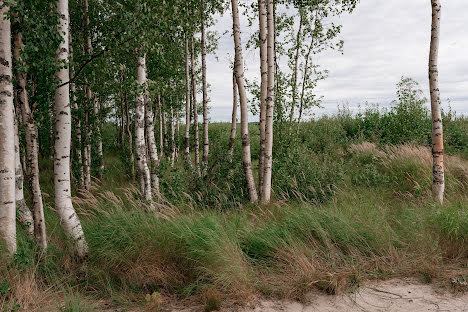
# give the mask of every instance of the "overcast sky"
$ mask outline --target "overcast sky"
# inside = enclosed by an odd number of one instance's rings
[[[316,57],[316,61],[324,68],[330,71],[328,79],[319,83],[316,93],[324,97],[323,108],[313,110],[316,115],[335,113],[339,104],[347,103],[356,112],[359,104],[369,102],[387,106],[395,97],[395,86],[402,76],[411,77],[420,83],[425,94],[429,98],[428,89],[427,67],[430,38],[431,9],[429,0],[363,0],[351,15],[343,15],[340,19],[343,26],[341,37],[344,41],[344,55],[334,52],[326,52]],[[442,0],[441,42],[439,60],[440,87],[442,99],[450,99],[452,107],[459,113],[468,114],[468,28],[466,24],[468,17],[468,0]],[[232,73],[230,69],[230,61],[233,55],[233,40],[231,36],[232,21],[229,12],[220,18],[214,27],[221,35],[217,54],[208,58],[208,81],[211,86],[211,121],[229,121],[232,107]],[[247,18],[241,17],[241,29],[243,36],[244,54],[246,65],[246,78],[251,79],[259,79],[258,51],[246,51],[245,46],[247,39],[255,30],[247,28]],[[256,0],[240,1],[249,3]],[[251,120],[257,119],[251,115]]]

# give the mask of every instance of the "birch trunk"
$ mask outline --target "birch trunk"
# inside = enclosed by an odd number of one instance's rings
[[[79,181],[79,185],[82,187],[84,184],[84,175],[83,160],[81,148],[82,147],[81,126],[81,121],[79,116],[74,116],[73,120],[76,134],[76,143],[75,151],[77,158],[79,170],[80,177]],[[78,111],[78,106],[76,92],[76,87],[75,83],[70,83],[70,87],[72,95],[72,104],[74,109]],[[69,29],[69,50],[70,60],[74,59],[73,58],[73,46],[71,32]],[[74,71],[72,63],[70,63],[70,71],[72,72]]]
[[[23,189],[24,181],[23,168],[21,162],[18,123],[16,116],[14,122],[15,140],[15,166],[16,164],[15,173],[15,187],[16,185],[15,193],[16,207],[19,221],[24,227],[29,235],[33,237],[34,231],[34,221],[33,216],[31,212],[27,206],[24,196],[24,187]]]
[[[186,34],[185,39],[185,74],[186,96],[186,107],[185,112],[186,110],[185,127],[185,149],[184,153],[186,161],[191,165],[190,152],[190,123],[191,125],[190,116],[190,107],[191,109],[190,102],[190,93],[189,70],[189,54],[188,41],[188,37]]]
[[[164,149],[164,140],[163,125],[162,106],[161,97],[159,93],[158,96],[158,114],[159,134],[159,139],[160,153],[160,157],[162,160]]]
[[[92,127],[90,123],[91,106],[93,102],[93,94],[89,84],[85,84],[85,89],[87,101],[86,115],[85,119],[86,143],[84,150],[85,154],[85,161],[84,172],[85,176],[84,180],[85,184],[84,185],[86,190],[88,190],[91,184],[91,149],[92,131]],[[88,12],[88,0],[84,0],[83,4],[84,8],[85,27],[84,31],[86,44],[86,54],[90,57],[92,53],[92,47],[91,38],[89,32],[89,24],[90,24]],[[94,110],[95,105],[94,103],[93,108]]]
[[[267,23],[266,0],[258,0],[259,18],[259,37],[260,59],[261,85],[260,83],[260,121],[259,125],[260,131],[260,149],[259,158],[258,181],[258,185],[260,196],[262,196],[264,179],[265,149],[265,133],[266,111],[267,86],[268,80],[267,48]]]
[[[54,110],[55,116],[55,145],[54,168],[55,208],[59,217],[62,226],[67,236],[73,240],[75,250],[78,256],[82,258],[86,255],[88,248],[78,216],[74,210],[71,198],[70,164],[71,118],[69,84],[65,84],[56,90]],[[62,35],[62,41],[57,52],[57,61],[66,65],[57,72],[58,83],[62,84],[69,81],[68,54],[68,50],[69,44],[68,39],[69,21],[68,0],[58,0],[57,11],[60,17],[59,31]]]
[[[262,202],[266,204],[270,202],[271,198],[272,168],[272,158],[273,136],[273,118],[275,95],[275,47],[274,49],[275,41],[274,10],[274,5],[273,0],[267,0],[267,52],[268,74],[268,84],[267,82],[268,89],[266,101],[266,112],[265,135],[265,151],[264,178],[262,196]]]
[[[33,218],[33,226],[34,236],[37,243],[43,249],[47,248],[46,231],[43,207],[42,193],[40,188],[39,177],[38,154],[38,137],[33,114],[30,108],[28,95],[26,87],[26,77],[18,70],[16,76],[17,84],[16,97],[21,113],[26,142],[26,161],[27,175],[30,195],[32,204]],[[19,31],[15,36],[14,47],[14,59],[18,64],[22,62],[20,54],[23,44],[22,39],[22,35]]]
[[[196,95],[197,97],[196,82],[196,73],[195,58],[194,43],[194,39],[192,36],[191,43],[191,69],[192,91],[192,104],[193,114],[194,136],[194,151],[195,165],[198,173],[200,173],[200,168],[199,147],[199,140],[198,117],[197,102]]]
[[[128,140],[129,155],[130,159],[131,167],[131,176],[133,180],[135,177],[135,163],[133,149],[133,135],[130,127],[131,123],[130,120],[130,116],[129,105],[126,93],[124,95],[125,104],[126,124],[126,129]]]
[[[152,199],[151,179],[146,154],[145,125],[145,94],[144,90],[146,82],[146,56],[144,55],[138,57],[137,79],[140,88],[141,88],[137,97],[135,115],[136,157],[141,186],[144,198],[149,201]]]
[[[292,101],[290,115],[289,119],[290,127],[292,127],[293,118],[294,118],[295,107],[297,99],[297,88],[298,72],[300,45],[301,31],[302,33],[303,17],[302,11],[299,7],[299,13],[300,17],[299,24],[299,28],[296,39],[296,48],[294,62],[293,82],[292,91]]]
[[[433,171],[433,181],[432,192],[434,197],[439,204],[443,203],[445,185],[444,168],[443,157],[444,159],[443,129],[440,105],[440,93],[438,79],[438,54],[440,35],[441,4],[439,0],[431,0],[432,10],[432,18],[431,37],[429,63],[429,77],[431,104],[432,120],[432,141]]]
[[[97,139],[97,153],[99,160],[100,163],[98,173],[98,179],[102,181],[104,172],[104,163],[103,148],[102,139],[100,115],[100,110],[101,100],[97,101],[95,99],[94,104],[94,131],[96,135]]]
[[[244,79],[244,70],[243,66],[244,62],[243,57],[240,32],[239,13],[237,0],[231,0],[232,9],[233,27],[235,54],[235,74],[240,98],[241,116],[241,131],[243,155],[242,157],[244,170],[250,200],[253,204],[258,201],[258,197],[252,171],[249,130],[248,127],[248,115],[247,100]]]
[[[313,48],[313,45],[314,41],[312,37],[311,41],[305,60],[304,76],[303,77],[302,87],[300,100],[299,111],[299,117],[298,115],[296,134],[299,132],[299,129],[302,117],[303,111],[303,107],[305,91],[309,66],[308,66],[310,58],[310,55]]]
[[[151,171],[150,170],[151,178],[151,185],[157,195],[159,192],[159,179],[157,173],[157,168],[159,164],[159,160],[154,131],[154,121],[152,104],[149,98],[149,96],[146,91],[145,102],[145,133],[148,145],[148,155],[149,155]]]
[[[12,73],[11,38],[11,26],[10,19],[6,17],[9,8],[2,0],[0,27],[0,126],[0,236],[5,241],[7,249],[12,256],[17,250],[16,237],[16,218],[15,195],[15,155],[14,120]]]
[[[209,147],[209,139],[208,108],[207,81],[206,72],[207,68],[206,63],[206,57],[205,22],[204,23],[205,16],[205,11],[204,0],[202,0],[201,5],[203,12],[201,22],[201,39],[202,61],[202,81],[203,87],[202,85],[203,91],[203,159],[202,157],[204,171],[208,165]]]
[[[171,106],[170,110],[171,118],[171,159],[171,166],[174,167],[174,165],[176,154],[175,135],[174,113],[174,111],[172,105]]]
[[[231,161],[232,162],[235,143],[236,132],[237,122],[237,113],[238,93],[236,79],[234,72],[233,75],[233,98],[232,119],[231,124],[230,141],[228,151],[228,155],[229,161]]]

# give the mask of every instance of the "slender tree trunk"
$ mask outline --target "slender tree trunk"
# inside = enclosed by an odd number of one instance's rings
[[[0,130],[0,236],[4,241],[8,250],[11,255],[15,253],[17,248],[16,239],[15,176],[15,146],[13,93],[12,74],[11,35],[11,25],[10,20],[6,15],[9,10],[8,6],[2,1],[0,27]]]
[[[187,162],[191,165],[190,152],[190,127],[191,123],[190,118],[191,111],[190,100],[191,96],[190,95],[189,68],[189,54],[188,41],[188,37],[186,34],[185,39],[185,74],[186,96],[186,108],[185,113],[186,111],[185,126],[185,148],[184,155]]]
[[[192,105],[193,113],[194,135],[194,151],[195,165],[198,173],[200,174],[200,167],[199,146],[199,140],[198,117],[197,101],[196,97],[197,95],[196,82],[196,73],[195,58],[194,43],[194,39],[192,36],[191,41],[191,69],[192,91]]]
[[[41,248],[46,249],[47,247],[46,230],[43,207],[42,194],[39,181],[38,148],[37,133],[33,114],[30,108],[26,84],[26,79],[23,73],[17,70],[16,78],[17,82],[16,95],[17,100],[21,113],[26,142],[26,160],[27,174],[33,214],[33,224],[34,236],[37,243]],[[22,39],[22,35],[19,31],[15,36],[14,49],[14,58],[18,65],[22,62],[20,54],[23,44]],[[19,149],[17,156],[19,158]],[[20,168],[17,167],[17,173]],[[21,189],[23,184],[21,180]]]
[[[314,41],[312,37],[311,41],[305,60],[304,76],[303,77],[302,87],[300,99],[299,112],[299,117],[298,115],[296,134],[299,132],[299,129],[302,117],[303,111],[303,107],[307,78],[309,66],[310,55],[313,48],[313,45]]]
[[[171,166],[174,167],[174,165],[176,154],[175,135],[174,115],[174,111],[172,105],[171,105],[170,109],[171,119],[170,117],[171,127]]]
[[[128,140],[129,155],[130,159],[131,167],[131,174],[133,180],[135,177],[135,162],[133,150],[133,135],[131,129],[131,127],[129,105],[126,93],[124,95],[125,106],[126,122],[126,129]]]
[[[147,139],[149,156],[150,160],[150,164],[151,172],[150,170],[151,178],[151,184],[156,194],[160,193],[159,192],[159,179],[157,173],[157,168],[159,165],[159,160],[155,138],[154,129],[153,108],[148,92],[146,92],[145,101],[145,134]]]
[[[266,114],[265,137],[266,137],[265,148],[264,181],[262,195],[262,203],[269,203],[271,199],[272,173],[272,158],[273,136],[273,116],[275,97],[275,51],[274,47],[275,43],[274,8],[273,0],[267,0],[267,52],[268,74],[268,91],[266,101]]]
[[[241,130],[243,153],[243,164],[249,196],[252,203],[258,202],[258,197],[252,171],[250,144],[250,138],[248,126],[248,115],[247,100],[244,79],[244,70],[243,66],[244,62],[243,58],[242,47],[240,32],[239,13],[237,0],[231,0],[232,8],[233,28],[235,52],[235,74],[240,98],[241,116]]]
[[[432,192],[434,197],[439,204],[443,203],[445,185],[444,168],[443,157],[444,159],[443,129],[440,105],[440,93],[438,79],[438,54],[440,35],[441,4],[439,0],[431,0],[432,10],[432,19],[431,38],[429,62],[429,77],[431,102],[432,120],[432,136],[433,176],[433,183]]]
[[[88,249],[79,219],[73,207],[71,196],[70,165],[71,119],[69,84],[65,84],[56,90],[54,110],[55,116],[55,147],[54,166],[55,208],[59,217],[62,226],[67,236],[73,240],[76,253],[81,258],[85,256]],[[69,46],[68,39],[69,21],[68,0],[59,0],[57,8],[60,19],[59,31],[62,35],[62,41],[57,52],[57,61],[68,65],[68,50]],[[58,83],[62,84],[69,81],[69,70],[68,66],[63,66],[57,73]]]
[[[299,61],[300,45],[301,47],[300,41],[302,29],[303,21],[303,14],[301,8],[299,8],[300,21],[299,22],[299,28],[296,39],[296,51],[294,61],[293,83],[292,90],[292,101],[290,115],[289,119],[290,127],[292,127],[292,124],[294,116],[295,107],[297,99],[297,91],[298,69]]]
[[[140,88],[142,88],[138,95],[136,103],[135,120],[136,146],[136,156],[140,180],[142,184],[143,195],[145,199],[150,201],[152,198],[152,193],[150,172],[148,166],[146,154],[145,125],[145,92],[142,91],[146,83],[146,56],[144,55],[138,57],[137,79]]]
[[[16,116],[15,117],[14,123],[15,139],[15,161],[16,165],[15,174],[15,182],[16,188],[15,193],[16,207],[19,220],[30,236],[33,236],[34,232],[34,221],[33,216],[31,212],[27,206],[24,196],[24,187],[23,189],[24,181],[23,168],[21,162],[18,123]]]
[[[178,114],[178,113],[175,114],[177,115],[176,122],[176,158],[179,158],[180,148],[180,118]]]
[[[100,98],[99,101],[95,100],[94,103],[94,131],[96,135],[97,141],[97,153],[99,160],[99,162],[98,179],[102,181],[104,172],[104,160],[103,149],[102,136],[101,129],[100,110],[100,106],[102,102]]]
[[[167,154],[168,149],[168,142],[167,127],[166,118],[166,114],[163,110],[162,114],[162,118],[163,134],[163,141],[164,151],[167,156],[168,152]],[[165,98],[164,95],[161,99],[162,106],[165,107],[166,107],[165,102]]]
[[[79,170],[79,184],[81,188],[84,184],[84,173],[83,162],[82,149],[81,151],[82,146],[81,125],[81,121],[80,116],[73,116],[74,128],[75,128],[76,138],[75,151],[78,163]],[[78,109],[76,86],[75,83],[70,83],[70,87],[72,95],[72,102],[73,108],[76,112]],[[73,61],[73,45],[71,32],[69,29],[69,44],[70,66],[70,70],[73,74],[74,70],[73,65],[72,59]]]
[[[237,122],[238,90],[237,89],[236,77],[234,73],[233,74],[233,98],[232,119],[231,124],[230,141],[228,151],[228,157],[231,162],[232,162],[235,143],[236,132]]]
[[[159,93],[158,96],[158,101],[157,99],[158,105],[158,114],[159,134],[159,138],[160,154],[160,158],[162,159],[164,151],[164,141],[163,122],[163,114],[162,110],[163,110],[162,106],[161,97]]]
[[[202,60],[202,69],[203,107],[203,166],[205,171],[208,164],[209,148],[209,133],[208,126],[209,128],[208,113],[208,106],[207,81],[206,72],[207,68],[206,63],[206,55],[205,24],[204,19],[205,21],[205,9],[204,0],[202,0],[201,5],[203,12],[201,22],[201,38]]]
[[[258,186],[260,197],[262,196],[265,170],[264,168],[265,162],[265,138],[266,106],[268,75],[267,50],[267,21],[266,0],[258,0],[259,18],[259,36],[260,58],[260,70],[261,74],[260,95],[260,121],[259,125],[260,129],[260,149],[259,158],[258,181]]]

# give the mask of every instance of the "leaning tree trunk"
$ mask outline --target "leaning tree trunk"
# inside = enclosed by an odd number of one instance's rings
[[[265,137],[266,138],[265,147],[264,181],[262,195],[262,203],[269,203],[271,199],[272,171],[272,158],[273,136],[273,111],[275,99],[275,50],[274,46],[275,42],[274,9],[273,0],[268,0],[267,11],[267,52],[268,74],[268,89],[266,101],[266,114]]]
[[[432,10],[432,19],[431,38],[429,62],[429,77],[431,102],[432,120],[432,145],[433,167],[433,181],[432,192],[434,197],[440,205],[443,203],[444,191],[445,187],[444,168],[443,157],[444,159],[443,129],[440,105],[440,93],[438,79],[438,54],[440,35],[440,27],[441,5],[439,0],[431,0]]]
[[[21,163],[19,135],[18,122],[15,115],[14,127],[15,135],[15,162],[16,166],[15,171],[15,182],[16,188],[15,193],[16,207],[19,221],[23,226],[26,230],[28,234],[32,237],[34,233],[34,221],[33,216],[31,212],[27,206],[24,196],[24,187],[23,189],[24,181],[23,168]]]
[[[59,33],[62,35],[62,41],[57,52],[57,61],[68,66],[62,66],[56,75],[60,86],[56,91],[54,108],[55,120],[55,142],[54,171],[55,207],[61,223],[66,235],[73,240],[76,253],[81,259],[85,256],[88,250],[84,235],[79,218],[74,209],[71,198],[70,164],[71,132],[71,120],[70,97],[69,84],[63,84],[69,82],[68,53],[69,44],[68,43],[69,19],[68,0],[58,0],[57,12],[60,17]]]
[[[250,200],[253,204],[258,201],[258,197],[252,171],[250,144],[250,138],[248,126],[248,115],[247,100],[244,79],[244,69],[243,65],[244,63],[242,51],[242,46],[240,32],[240,28],[238,4],[237,0],[231,0],[233,24],[234,43],[235,49],[235,74],[240,98],[241,116],[241,127],[242,145],[243,153],[242,157],[244,170]]]
[[[185,122],[185,148],[184,155],[187,163],[191,165],[190,152],[190,123],[191,125],[190,116],[190,93],[189,70],[189,54],[188,41],[188,37],[186,34],[185,39],[185,75],[186,97],[186,107],[185,111],[186,115]]]
[[[205,8],[204,4],[204,0],[202,0],[201,5],[203,12],[201,22],[201,38],[202,60],[202,81],[203,87],[202,85],[203,91],[203,159],[202,157],[204,170],[205,170],[208,164],[209,148],[208,111],[208,106],[207,108],[208,103],[207,84],[206,72],[207,68],[206,63],[206,54],[205,31],[205,14],[204,12]]]
[[[154,131],[154,127],[153,106],[151,101],[149,98],[148,92],[144,92],[146,93],[145,100],[145,135],[147,140],[148,146],[148,154],[150,161],[150,165],[151,185],[157,195],[159,192],[159,179],[157,173],[157,168],[159,164],[159,160]],[[146,67],[145,70],[146,73]]]
[[[233,154],[234,150],[236,133],[237,121],[237,114],[238,92],[237,88],[236,77],[234,73],[233,74],[233,100],[232,117],[231,124],[230,141],[228,151],[228,158],[232,163]]]
[[[13,91],[12,80],[11,30],[11,25],[10,20],[6,15],[10,9],[2,0],[0,27],[0,73],[1,77],[0,82],[0,236],[3,239],[10,254],[14,254],[17,248],[16,239],[16,224],[15,189],[15,155],[14,120]]]
[[[152,199],[151,177],[147,161],[146,151],[145,128],[145,94],[144,90],[146,82],[146,56],[144,55],[138,57],[137,78],[140,90],[137,97],[135,115],[135,123],[136,157],[138,170],[141,183],[141,188],[144,198],[149,201]]]
[[[32,203],[34,236],[37,243],[41,248],[46,249],[47,247],[46,230],[43,206],[42,193],[40,187],[39,176],[38,153],[38,138],[33,113],[30,108],[28,95],[26,87],[26,76],[18,70],[16,76],[17,85],[16,96],[18,105],[21,112],[25,137],[26,147],[26,164],[30,198]],[[18,65],[22,62],[20,52],[23,46],[22,35],[19,31],[15,36],[14,49],[14,58]]]
[[[259,18],[259,36],[260,58],[260,70],[261,74],[260,95],[260,121],[259,125],[260,129],[260,150],[259,157],[258,180],[258,187],[260,195],[262,197],[264,179],[265,149],[265,133],[266,111],[267,86],[268,80],[267,48],[267,16],[265,0],[258,0]]]
[[[195,53],[194,48],[194,39],[192,36],[191,43],[191,69],[192,91],[192,105],[193,113],[194,135],[194,151],[195,165],[198,173],[200,173],[199,145],[199,140],[198,117],[197,103],[196,94],[197,96],[196,83]]]

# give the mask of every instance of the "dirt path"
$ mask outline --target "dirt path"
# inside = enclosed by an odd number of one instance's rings
[[[311,293],[308,298],[310,303],[304,305],[296,302],[278,301],[265,301],[259,300],[250,304],[249,307],[237,307],[223,308],[222,311],[237,312],[277,312],[281,311],[300,312],[310,312],[315,311],[319,312],[354,311],[372,312],[375,311],[403,312],[424,311],[448,311],[453,312],[464,311],[468,311],[468,294],[453,294],[439,288],[429,285],[420,283],[414,280],[394,280],[370,282],[361,287],[356,293],[334,296],[326,295],[322,293]],[[203,307],[193,307],[182,309],[173,309],[172,312],[190,312],[203,311]]]

